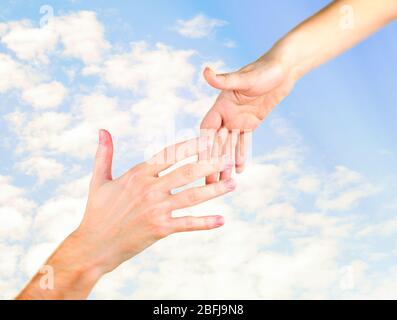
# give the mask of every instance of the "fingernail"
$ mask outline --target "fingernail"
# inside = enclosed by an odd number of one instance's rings
[[[225,185],[228,190],[234,190],[236,188],[236,184],[237,185],[235,180],[231,179],[226,181],[225,180]]]
[[[99,132],[99,144],[104,144],[104,139],[105,139],[104,137],[105,133],[103,129],[100,129]]]
[[[219,227],[223,226],[225,222],[223,217],[222,216],[218,216],[216,219],[215,223],[215,227]]]
[[[223,79],[225,78],[224,74],[217,74],[215,71],[208,67],[208,71],[211,77],[218,79]]]
[[[237,174],[241,174],[244,170],[245,166],[243,165],[236,165],[236,172]]]

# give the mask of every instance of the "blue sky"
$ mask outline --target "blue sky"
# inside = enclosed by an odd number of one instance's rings
[[[395,216],[397,205],[395,198],[396,180],[397,130],[395,126],[397,93],[395,89],[396,24],[391,24],[351,50],[301,79],[292,92],[276,109],[255,133],[253,147],[254,160],[249,173],[239,179],[250,192],[238,191],[236,195],[213,203],[211,209],[222,208],[231,215],[231,228],[205,238],[215,251],[223,250],[221,244],[228,245],[228,232],[240,232],[236,245],[243,247],[251,227],[264,236],[252,239],[252,248],[246,248],[250,263],[236,262],[235,267],[247,269],[247,277],[228,289],[232,297],[238,297],[245,290],[251,290],[248,273],[265,283],[272,272],[289,261],[298,267],[284,272],[306,279],[298,266],[307,263],[306,268],[319,275],[313,282],[301,283],[292,277],[289,282],[280,281],[256,290],[252,297],[365,297],[371,290],[376,298],[396,292],[385,284],[388,277],[394,276],[397,230]],[[187,67],[176,72],[181,82],[188,81],[187,89],[178,84],[168,84],[165,78],[159,79],[173,95],[165,99],[166,107],[152,110],[163,118],[175,120],[179,131],[195,134],[201,115],[211,106],[210,101],[217,93],[198,80],[202,66],[207,63],[226,70],[238,69],[260,56],[276,41],[298,23],[326,5],[328,1],[307,2],[287,0],[277,1],[224,1],[111,1],[46,1],[54,10],[55,18],[69,16],[85,10],[95,13],[95,28],[102,25],[104,34],[98,36],[98,47],[107,42],[108,46],[100,60],[93,62],[78,50],[71,53],[60,45],[48,53],[48,62],[38,61],[36,56],[25,59],[18,57],[21,47],[15,48],[3,38],[0,52],[42,76],[38,83],[60,82],[68,93],[55,108],[31,107],[24,93],[30,86],[0,90],[0,109],[2,132],[0,150],[2,154],[0,174],[11,178],[3,187],[19,188],[17,194],[24,199],[24,206],[14,199],[17,212],[27,221],[25,232],[29,233],[29,242],[23,234],[10,240],[7,231],[0,233],[0,243],[4,244],[2,252],[12,252],[7,246],[13,246],[16,272],[0,275],[0,284],[12,293],[13,283],[22,284],[34,268],[29,266],[28,257],[40,261],[79,218],[85,197],[84,188],[76,194],[65,186],[83,185],[91,167],[91,142],[95,141],[96,111],[83,113],[84,99],[93,92],[97,95],[90,100],[108,106],[116,99],[114,110],[118,114],[105,114],[115,136],[117,149],[115,171],[119,173],[143,158],[142,144],[151,142],[148,132],[134,131],[134,126],[152,125],[145,114],[145,103],[160,103],[161,99],[148,88],[129,87],[128,81],[135,81],[138,87],[145,84],[134,78],[118,82],[104,65],[119,55],[129,54],[131,42],[147,42],[143,58],[135,51],[132,73],[139,68],[152,75],[147,84],[153,85],[159,70],[152,70],[144,56],[173,56],[184,50],[195,51],[187,58],[178,56],[176,64]],[[151,297],[145,285],[165,277],[153,297],[178,297],[176,280],[159,267],[155,273],[144,268],[148,261],[184,270],[189,266],[188,255],[180,257],[158,255],[162,248],[169,248],[186,240],[176,237],[132,262],[105,282],[92,297]],[[28,126],[47,112],[53,112],[72,118],[67,130],[54,132],[66,145],[56,145],[50,140],[38,146],[25,136],[36,132]],[[31,20],[30,28],[39,28],[41,1],[11,1],[0,4],[1,22]],[[186,37],[177,32],[177,20],[191,20],[198,15],[226,22],[199,39]],[[186,272],[180,279],[193,279],[198,296],[187,289],[182,292],[188,297],[212,297],[207,291],[212,290],[217,298],[229,294],[218,288],[200,286],[199,274]],[[329,254],[321,262],[307,258],[302,241],[321,243]],[[31,163],[42,169],[44,159],[51,159],[55,176],[40,177],[36,170],[29,172]],[[346,269],[356,275],[354,288],[345,290],[338,284]],[[9,115],[16,111],[24,113],[28,119],[21,128],[9,123]],[[74,214],[72,221],[52,216],[51,211],[59,208]],[[209,268],[222,264],[215,257],[196,256],[198,265],[206,258]],[[233,281],[234,275],[225,278],[215,271],[207,274],[207,279]],[[189,100],[188,107],[179,106],[174,110],[173,102],[178,95]],[[193,249],[199,246],[201,237],[189,238]],[[155,43],[164,43],[169,49],[156,51]],[[249,255],[251,250],[259,250],[255,245],[266,248],[256,255]],[[202,110],[191,110],[189,106],[198,101]],[[89,66],[99,69],[89,75],[83,72]],[[87,134],[80,141],[72,132]],[[45,128],[39,133],[51,136],[52,131]],[[131,126],[124,124],[125,114],[131,119]],[[61,231],[55,237],[46,227]],[[335,229],[338,234],[334,239],[327,234]],[[61,27],[74,22],[70,18]],[[34,209],[28,209],[30,200]],[[231,257],[225,254],[225,263]],[[8,201],[0,204],[7,208]],[[242,223],[243,231],[237,228]]]

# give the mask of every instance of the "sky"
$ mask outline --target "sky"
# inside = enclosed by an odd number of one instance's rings
[[[234,0],[200,1],[186,0],[146,2],[139,1],[21,1],[13,0],[0,3],[0,153],[0,299],[10,299],[17,293],[62,240],[77,226],[83,215],[98,129],[107,128],[115,139],[115,177],[170,143],[198,135],[200,120],[212,105],[218,93],[203,81],[201,71],[208,65],[219,71],[235,70],[258,58],[289,30],[324,6],[328,1],[280,1],[248,0],[244,2]],[[271,114],[254,134],[251,159],[245,172],[237,177],[238,187],[234,193],[176,214],[223,214],[226,220],[224,228],[209,232],[174,235],[156,244],[102,279],[91,294],[90,299],[173,299],[184,298],[321,299],[397,298],[397,201],[395,196],[396,184],[397,130],[394,123],[397,116],[395,82],[397,45],[395,39],[397,25],[391,24],[357,46],[302,78],[291,93]]]

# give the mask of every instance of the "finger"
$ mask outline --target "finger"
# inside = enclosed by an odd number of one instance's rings
[[[228,130],[225,128],[221,128],[223,129],[220,129],[215,139],[212,151],[211,153],[212,157],[211,156],[212,161],[215,161],[226,154],[225,153],[224,147],[227,140],[228,134]],[[216,183],[219,179],[220,172],[214,172],[214,173],[206,177],[206,184]]]
[[[207,137],[208,144],[206,149],[199,153],[199,161],[203,162],[204,161],[211,161],[211,156],[213,144],[216,134],[220,128],[222,123],[222,119],[220,114],[213,109],[211,109],[206,115],[203,120],[200,126],[200,135],[203,137]]]
[[[251,72],[243,71],[239,71],[230,73],[220,74],[216,74],[213,70],[208,67],[206,67],[203,73],[204,77],[208,83],[208,84],[217,89],[222,90],[249,90],[252,86],[252,79]]]
[[[198,158],[200,163],[210,162],[211,160],[212,154],[212,150],[215,138],[216,135],[218,130],[210,129],[201,129],[200,131],[200,135],[201,137],[205,137],[207,143],[206,144],[205,148],[203,148],[201,152],[200,150],[199,156]]]
[[[249,144],[249,140],[251,136],[251,133],[247,132],[242,132],[240,134],[236,148],[235,162],[237,163],[235,165],[237,174],[244,172],[247,155]]]
[[[98,148],[96,153],[93,174],[91,182],[91,187],[97,187],[108,181],[112,180],[112,170],[113,148],[113,143],[112,138],[109,132],[105,130],[101,129],[99,132],[99,139]]]
[[[187,164],[159,178],[159,186],[164,189],[169,190],[187,185],[199,179],[209,175],[215,172],[219,172],[224,170],[228,167],[232,167],[232,164],[227,164],[224,159],[220,159],[217,161],[213,161],[210,163],[202,163],[196,162]]]
[[[219,112],[218,112],[212,108],[209,111],[205,116],[202,121],[200,127],[202,129],[206,129],[219,130],[222,124],[222,118]]]
[[[236,131],[231,130],[233,131],[229,132],[225,146],[226,161],[233,164],[234,166],[235,160],[235,154],[237,142],[237,140],[239,136],[236,132]],[[224,170],[220,175],[220,180],[230,180],[232,175],[233,169],[234,168],[232,168],[228,170]]]
[[[190,207],[204,202],[220,196],[233,191],[236,187],[236,182],[231,179],[226,181],[222,181],[208,185],[203,185],[205,186],[191,188],[170,196],[172,204],[171,203],[172,210],[175,210]]]
[[[173,218],[171,223],[171,227],[172,233],[183,232],[187,232],[205,230],[209,230],[213,229],[218,228],[224,225],[224,218],[221,216],[208,216],[200,217],[187,216],[183,217]]]
[[[167,169],[178,162],[198,154],[203,150],[207,149],[207,140],[208,138],[203,136],[203,137],[196,138],[169,146],[164,149],[146,162],[150,174],[155,175]]]

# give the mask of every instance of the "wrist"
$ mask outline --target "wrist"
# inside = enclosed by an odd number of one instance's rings
[[[70,263],[71,269],[76,272],[76,274],[85,274],[87,279],[98,279],[106,273],[104,265],[101,258],[97,253],[95,249],[95,244],[92,244],[86,237],[84,232],[79,229],[77,229],[68,236],[61,245],[59,249],[63,250],[62,254]]]
[[[75,232],[67,237],[32,280],[16,298],[19,300],[36,300],[85,299],[89,294],[96,283],[103,274],[94,259],[90,258],[90,254],[79,236]]]
[[[268,58],[276,60],[282,67],[287,75],[291,80],[295,82],[305,75],[310,69],[310,63],[302,56],[302,52],[296,44],[297,41],[294,38],[293,34],[289,34],[277,42],[266,55]]]
[[[67,237],[53,255],[49,259],[46,264],[52,268],[53,268],[54,278],[54,289],[65,299],[82,299],[87,297],[92,289],[105,272],[104,272],[92,251],[91,251],[77,230]]]

